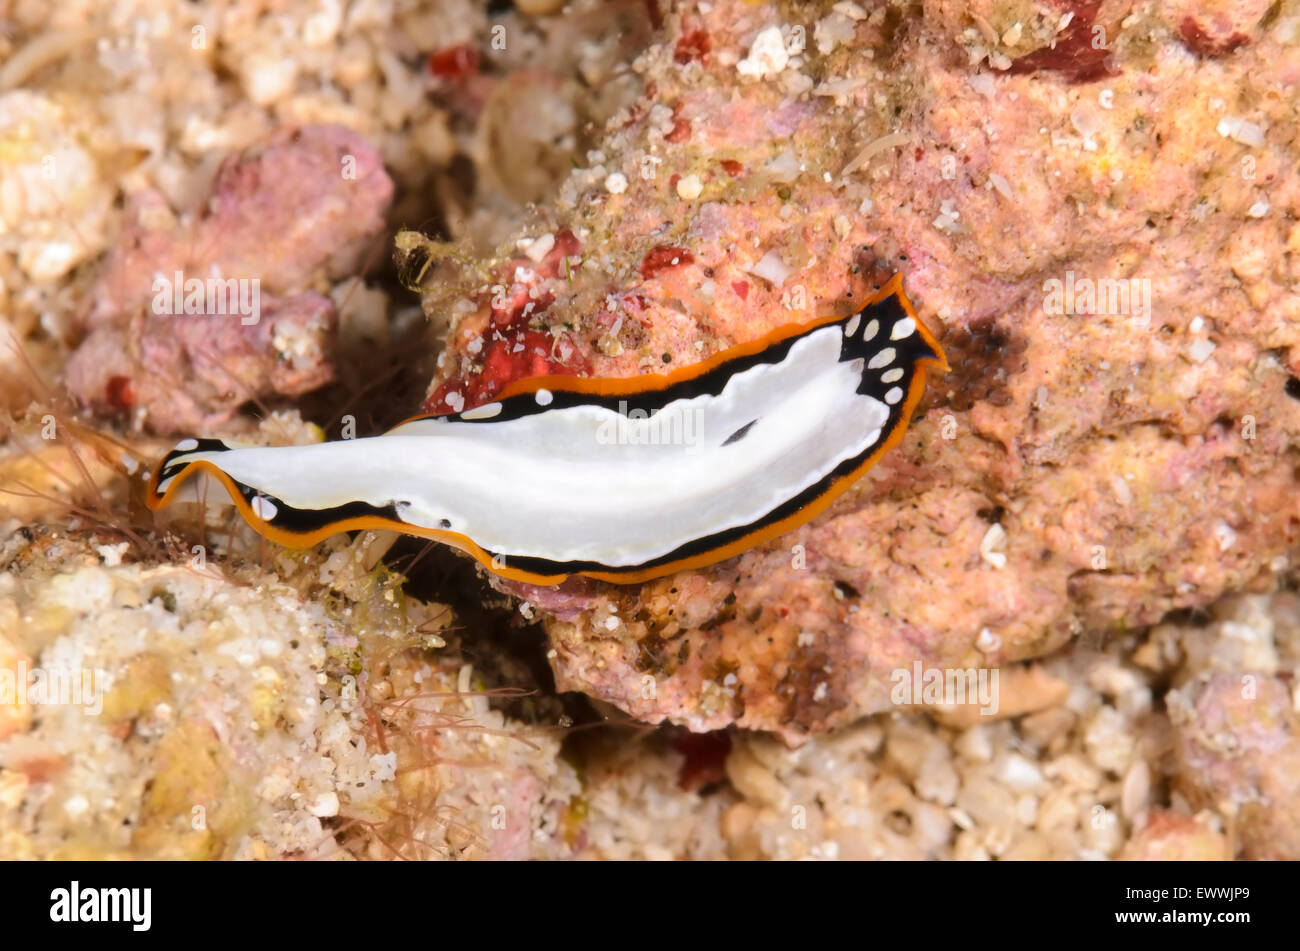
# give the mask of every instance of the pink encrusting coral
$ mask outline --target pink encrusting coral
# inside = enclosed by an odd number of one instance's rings
[[[954,372],[935,379],[910,434],[868,476],[812,524],[729,562],[633,588],[566,592],[549,627],[559,689],[582,690],[652,722],[671,720],[701,732],[735,724],[796,739],[889,707],[889,672],[918,660],[939,667],[996,667],[1050,652],[1085,630],[1152,624],[1173,608],[1202,606],[1228,590],[1270,582],[1300,535],[1294,468],[1300,413],[1289,377],[1300,373],[1300,204],[1296,128],[1287,116],[1299,82],[1295,16],[1237,23],[1247,41],[1220,56],[1188,44],[1178,4],[1057,3],[1024,9],[988,1],[977,4],[934,3],[917,12],[881,4],[840,4],[828,11],[726,2],[666,16],[663,34],[637,61],[646,96],[611,119],[605,137],[524,236],[543,241],[570,231],[580,243],[566,277],[549,278],[512,367],[498,370],[486,290],[453,330],[429,404],[441,407],[452,392],[484,400],[534,359],[595,376],[629,376],[687,365],[786,324],[852,308],[889,274],[900,271],[923,320],[940,331]],[[1058,60],[1052,42],[1075,43],[1073,21],[1101,26],[1106,56]]]
[[[70,391],[86,406],[102,412],[129,412],[155,433],[203,429],[228,419],[243,403],[262,396],[302,394],[332,380],[337,317],[333,303],[321,294],[331,280],[356,271],[367,244],[382,228],[394,187],[377,152],[354,132],[336,125],[280,129],[268,141],[222,163],[205,206],[177,219],[159,194],[145,191],[132,196],[124,229],[105,263],[83,325],[87,335],[68,362],[64,377]]]

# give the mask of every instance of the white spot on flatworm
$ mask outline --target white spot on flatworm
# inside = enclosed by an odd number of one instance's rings
[[[553,400],[553,394],[548,389],[538,389],[535,394],[535,400],[538,405],[543,406],[550,405]]]
[[[915,331],[916,323],[912,318],[908,317],[895,324],[891,332],[891,340],[898,340],[903,339],[909,336]]]
[[[892,387],[885,395],[885,400],[888,404],[893,405],[898,403],[902,399],[903,393],[902,389],[898,387]]]
[[[851,337],[856,333],[860,324],[860,315],[855,314],[848,322],[845,327],[844,335]]]
[[[462,419],[469,420],[476,420],[489,419],[496,416],[501,412],[502,406],[500,402],[492,402],[461,413]]]
[[[903,369],[896,367],[884,373],[881,378],[884,383],[893,383],[901,379],[904,374]]]
[[[879,333],[880,326],[878,319],[872,319],[867,325],[863,335],[864,341],[870,341]]]
[[[197,449],[199,444],[197,440],[192,438],[188,438],[183,440],[182,440],[175,445],[175,450],[185,452]]]
[[[887,347],[872,357],[868,364],[868,369],[877,369],[889,365],[896,358],[896,350],[891,347]]]
[[[269,521],[274,518],[277,512],[277,507],[270,501],[262,496],[255,496],[251,501],[251,507],[253,511],[258,517],[264,521]]]

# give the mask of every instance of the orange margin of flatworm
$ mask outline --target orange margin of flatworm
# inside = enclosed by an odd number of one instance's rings
[[[901,274],[895,274],[859,311],[897,294],[907,316],[913,319],[922,338],[940,357],[919,360],[898,423],[888,438],[857,468],[834,481],[822,495],[788,517],[743,536],[726,545],[636,572],[577,572],[586,577],[621,584],[634,584],[723,561],[802,525],[821,513],[903,438],[925,388],[927,365],[948,373],[949,367],[938,341],[919,318],[904,291]],[[359,530],[389,530],[436,540],[469,554],[490,571],[509,580],[540,585],[556,585],[569,578],[568,574],[542,575],[513,568],[495,564],[491,555],[464,535],[370,515],[341,520],[306,533],[294,533],[266,524],[244,499],[233,479],[210,461],[199,460],[187,465],[160,498],[156,489],[162,471],[159,465],[151,478],[146,504],[153,511],[169,505],[179,487],[201,471],[222,482],[243,519],[263,537],[287,548],[306,549],[338,533]],[[510,384],[497,396],[497,400],[545,389],[586,395],[621,396],[654,392],[704,374],[733,359],[753,355],[782,340],[842,320],[845,316],[830,316],[802,324],[784,324],[758,339],[726,349],[704,361],[668,373],[626,378],[584,378],[556,375],[527,378]],[[413,417],[406,422],[430,417],[426,414]]]

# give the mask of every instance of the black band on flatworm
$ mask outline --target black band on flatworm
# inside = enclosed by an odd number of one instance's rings
[[[423,417],[459,422],[489,424],[522,418],[547,411],[585,406],[598,406],[614,412],[653,415],[671,403],[705,395],[718,397],[733,376],[759,365],[773,365],[784,361],[794,344],[815,332],[834,327],[843,335],[844,326],[856,316],[862,321],[855,335],[843,337],[840,360],[846,362],[863,357],[868,359],[885,346],[893,346],[899,354],[891,366],[901,366],[910,372],[911,364],[921,359],[939,357],[925,341],[918,330],[900,341],[889,340],[894,325],[908,316],[897,294],[863,307],[856,315],[851,314],[775,343],[757,353],[732,359],[699,376],[659,389],[624,395],[609,396],[556,390],[545,405],[539,404],[531,392],[500,399],[501,411],[489,417],[465,419],[462,413]],[[881,400],[891,385],[881,384],[879,378],[886,368],[867,370],[864,365],[863,380],[857,391]],[[862,340],[862,328],[872,319],[880,320],[881,329],[872,341]]]

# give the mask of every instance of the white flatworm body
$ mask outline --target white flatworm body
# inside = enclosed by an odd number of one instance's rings
[[[270,540],[302,548],[338,532],[360,528],[388,528],[439,539],[467,551],[492,570],[511,578],[549,585],[576,573],[617,582],[635,582],[716,562],[803,523],[821,511],[900,438],[924,386],[926,366],[947,367],[937,343],[918,322],[896,278],[856,314],[787,327],[676,373],[615,380],[546,377],[512,384],[495,402],[450,415],[418,417],[376,437],[294,447],[240,447],[218,440],[185,440],[163,460],[154,476],[148,504],[155,508],[176,500],[194,475],[214,476],[226,487],[246,520]]]

